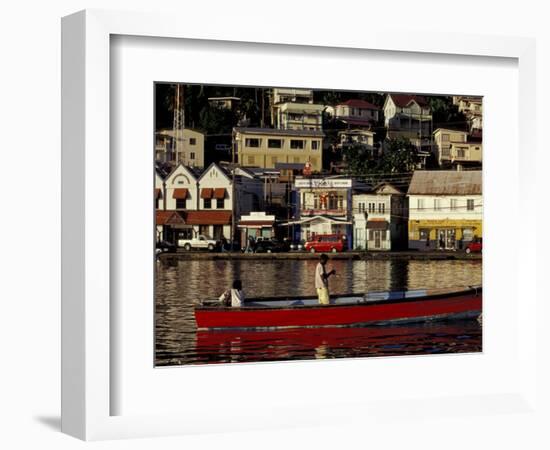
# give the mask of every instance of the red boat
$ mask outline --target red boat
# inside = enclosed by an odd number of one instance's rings
[[[225,307],[214,304],[195,306],[195,317],[198,329],[264,328],[317,327],[371,325],[377,325],[435,320],[478,317],[481,312],[482,302],[482,287],[470,287],[462,290],[425,290],[374,292],[363,294],[352,294],[336,296],[331,299],[330,305],[319,305],[316,296],[290,298],[282,297],[248,299],[243,307]]]

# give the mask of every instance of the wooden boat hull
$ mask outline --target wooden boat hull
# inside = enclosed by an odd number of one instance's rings
[[[476,317],[480,314],[482,305],[482,293],[480,288],[462,291],[418,297],[373,301],[358,302],[354,304],[311,305],[282,307],[278,306],[247,306],[239,308],[195,307],[195,317],[198,329],[257,328],[320,327],[365,325]]]

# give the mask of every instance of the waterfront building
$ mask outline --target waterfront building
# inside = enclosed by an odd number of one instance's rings
[[[165,188],[164,179],[161,172],[157,169],[155,169],[155,179],[154,196],[155,210],[160,210],[164,209]]]
[[[264,128],[246,128],[236,127],[234,131],[234,149],[239,165],[247,167],[275,168],[278,163],[286,163],[301,164],[310,163],[313,171],[321,171],[322,167],[323,145],[323,132],[315,130],[283,130]]]
[[[244,244],[251,236],[255,239],[261,238],[270,239],[275,236],[274,223],[275,225],[275,216],[266,214],[265,212],[258,212],[254,211],[246,215],[242,215],[238,223],[238,228],[240,232],[240,242]]]
[[[344,123],[349,127],[369,129],[377,123],[379,119],[380,108],[366,101],[358,99],[351,99],[337,105],[336,104],[334,115],[336,119]]]
[[[263,207],[263,186],[261,180],[249,173],[232,174],[217,164],[213,163],[201,174],[192,168],[179,164],[164,180],[155,178],[155,197],[160,196],[164,202],[158,202],[159,207],[156,213],[157,239],[164,239],[174,243],[179,239],[190,239],[201,234],[217,240],[223,238],[230,239],[232,235],[232,220],[240,215]]]
[[[204,167],[204,143],[205,135],[199,131],[188,128],[176,130],[169,129],[158,131],[155,135],[155,155],[156,161],[169,164],[174,167],[181,163],[188,166],[200,168]]]
[[[449,250],[464,249],[469,242],[476,238],[482,238],[482,223],[483,209],[482,186],[482,174],[481,170],[463,171],[438,170],[440,171],[415,171],[407,193],[409,209],[409,218],[408,229],[409,249],[430,250],[436,249]]]
[[[352,231],[352,220],[351,197],[354,181],[350,178],[345,179],[339,178],[315,178],[297,177],[294,182],[293,191],[294,207],[294,218],[287,223],[293,229],[292,238],[298,240],[308,240],[319,234],[339,234],[345,236],[349,245],[351,245]]]
[[[406,248],[407,238],[407,217],[408,213],[405,194],[390,183],[382,183],[368,190],[354,193],[352,197],[352,202],[354,214],[353,235],[353,248],[369,250],[396,250]]]
[[[472,136],[466,131],[438,128],[433,132],[434,140],[434,153],[440,167],[461,169],[465,167],[480,167],[482,163],[482,146],[481,137]]]

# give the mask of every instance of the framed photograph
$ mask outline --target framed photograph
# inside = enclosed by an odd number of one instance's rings
[[[529,174],[535,166],[535,143],[534,41],[527,39],[424,33],[395,33],[308,35],[307,29],[290,31],[282,37],[269,31],[206,30],[199,22],[182,25],[169,15],[86,11],[63,18],[63,248],[62,431],[85,440],[322,425],[355,426],[381,420],[387,427],[408,417],[431,419],[489,417],[484,423],[497,430],[503,410],[527,421],[540,418],[536,382],[536,282],[534,268],[517,262],[535,256],[535,241],[518,239],[526,216],[536,217]]]

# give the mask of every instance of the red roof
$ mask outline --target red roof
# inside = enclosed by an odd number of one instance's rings
[[[201,211],[186,211],[185,214],[186,219],[186,223],[190,225],[226,225],[231,223],[231,211],[227,211],[223,210],[217,211],[216,210],[208,211],[203,210]]]
[[[155,188],[155,199],[162,198],[162,190],[159,188]]]
[[[182,216],[182,212],[177,211],[173,210],[156,210],[156,225],[185,224],[185,220]]]
[[[406,107],[411,101],[415,101],[419,106],[429,106],[427,101],[425,97],[417,95],[399,94],[389,94],[396,106],[401,107]]]
[[[342,103],[342,105],[350,106],[350,107],[366,109],[375,110],[379,110],[379,108],[371,103],[364,100],[356,99],[351,99]]]

